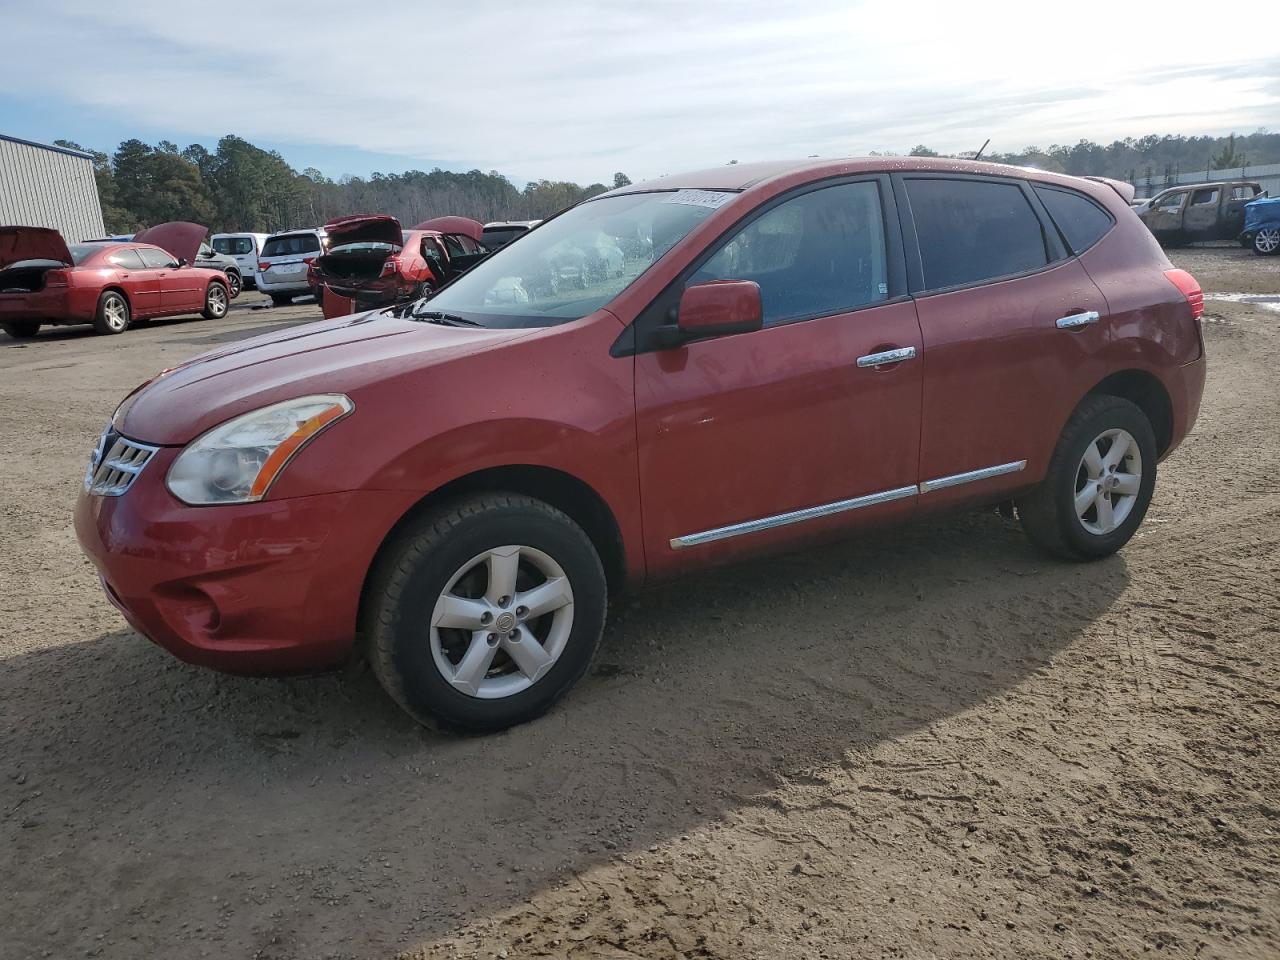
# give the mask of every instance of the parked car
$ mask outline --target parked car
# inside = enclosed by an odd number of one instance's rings
[[[311,263],[307,283],[314,291],[329,291],[355,302],[357,310],[423,298],[489,254],[479,241],[482,228],[478,222],[464,218],[438,218],[404,231],[397,219],[384,215],[357,215],[328,222],[325,227],[329,249]]]
[[[308,274],[311,263],[327,249],[327,235],[323,228],[281,231],[270,236],[263,245],[258,261],[255,282],[257,289],[270,297],[274,305],[279,306],[290,303],[298,296],[315,292],[308,283]]]
[[[1207,241],[1236,239],[1243,227],[1245,205],[1262,192],[1259,184],[1247,181],[1223,181],[1177,187],[1163,191],[1152,198],[1149,207],[1139,215],[1155,237],[1164,245],[1168,246]]]
[[[229,297],[227,277],[219,271],[189,266],[206,231],[197,225],[177,223],[143,232],[150,242],[66,244],[60,233],[52,229],[18,226],[0,227],[0,327],[13,338],[35,337],[42,325],[92,324],[98,334],[123,333],[133,320],[196,313],[207,319],[219,319],[227,313]]]
[[[1244,228],[1239,238],[1242,244],[1249,247],[1258,255],[1280,255],[1280,198],[1269,198],[1264,196],[1247,204],[1245,208]]]
[[[480,263],[427,300],[243,340],[173,368],[127,396],[104,431],[75,512],[78,536],[112,600],[139,631],[187,661],[247,674],[316,670],[364,655],[391,696],[414,717],[472,731],[501,728],[542,714],[583,674],[601,638],[609,595],[713,565],[968,505],[1013,504],[1033,542],[1072,561],[1108,557],[1130,541],[1152,500],[1157,464],[1183,441],[1196,418],[1205,376],[1199,284],[1171,264],[1117,189],[1084,179],[978,162],[896,157],[726,166],[625,187],[582,202]],[[590,246],[599,235],[649,238],[645,259],[626,258],[623,272],[560,291],[538,286],[557,248]]]
[[[521,236],[542,222],[541,220],[528,220],[524,221],[494,221],[483,225],[483,234],[481,240],[488,250],[496,250]]]
[[[211,248],[219,254],[233,258],[236,264],[244,285],[251,287],[255,285],[255,275],[260,252],[268,237],[265,233],[226,233],[214,234],[210,239]]]
[[[243,288],[243,273],[236,259],[218,252],[207,242],[202,241],[191,263],[196,267],[218,270],[226,276],[229,299],[236,299]],[[152,231],[164,231],[181,221],[154,226],[135,235],[125,234],[87,240],[83,243],[108,244],[131,241],[150,242],[150,237],[157,235]],[[207,235],[208,229],[204,226],[203,230]]]

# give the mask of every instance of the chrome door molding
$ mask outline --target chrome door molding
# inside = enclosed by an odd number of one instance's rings
[[[857,358],[856,365],[861,368],[875,367],[905,361],[916,357],[917,351],[913,345],[909,347],[899,348],[866,355]]]
[[[1027,460],[1020,460],[938,478],[920,483],[844,500],[720,527],[671,539],[669,543],[672,550],[679,550],[864,508],[888,503],[914,496],[1025,470]]]
[[[1021,460],[1014,462],[1006,463],[957,474],[950,475],[922,482],[919,487],[922,494],[1003,475],[1019,472],[1025,468],[1027,461]]]
[[[894,501],[918,495],[919,489],[915,484],[876,493],[721,527],[673,538],[670,542],[671,549],[678,550],[819,518]]]
[[[1058,329],[1075,329],[1095,323],[1100,320],[1100,314],[1096,311],[1089,311],[1082,313],[1074,314],[1056,319],[1056,325]]]

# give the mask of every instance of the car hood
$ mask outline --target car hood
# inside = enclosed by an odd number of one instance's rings
[[[371,242],[389,243],[398,247],[404,242],[401,224],[396,218],[386,215],[355,215],[334,220],[325,224],[325,230],[328,236],[330,248],[345,244]]]
[[[27,260],[49,260],[72,264],[73,259],[62,235],[55,229],[24,226],[2,226],[0,230],[0,270],[14,263]]]
[[[377,311],[301,326],[254,338],[199,356],[163,373],[129,395],[117,410],[112,422],[119,431],[137,441],[163,446],[183,445],[221,422],[272,403],[317,393],[346,393],[359,405],[361,391],[400,374],[411,374],[457,357],[489,350],[533,333],[536,329],[488,329],[452,327],[407,318],[390,311]]]
[[[411,228],[415,230],[434,231],[443,234],[463,234],[481,243],[483,233],[483,224],[468,218],[456,216],[444,216],[424,221]]]
[[[150,244],[159,247],[178,259],[191,263],[196,261],[200,246],[208,233],[208,227],[190,222],[177,221],[157,225],[137,233],[133,238],[133,242]]]

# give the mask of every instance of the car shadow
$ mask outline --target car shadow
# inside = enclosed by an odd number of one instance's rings
[[[469,919],[496,913],[570,873],[670,838],[768,798],[784,780],[857,758],[864,750],[995,698],[1045,666],[1109,608],[1129,580],[1123,557],[1087,565],[1057,564],[1034,551],[1015,526],[990,513],[945,518],[682,580],[616,603],[594,669],[548,717],[500,735],[462,738],[419,729],[393,706],[367,674],[284,681],[231,678],[179,664],[129,630],[5,659],[0,674],[6,776],[0,782],[0,826],[20,868],[10,876],[16,892],[0,913],[18,946],[81,954],[111,918],[132,917],[130,956],[148,955],[216,932],[223,955],[317,956],[358,940],[388,950],[447,934]],[[79,914],[52,930],[40,925],[42,902],[52,888],[76,889]],[[21,872],[38,869],[42,882],[24,885]]]

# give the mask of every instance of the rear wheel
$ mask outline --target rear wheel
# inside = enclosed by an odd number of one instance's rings
[[[41,323],[37,320],[14,320],[3,322],[0,326],[10,337],[17,339],[27,339],[35,337],[40,329]]]
[[[607,590],[601,562],[589,538],[567,515],[538,500],[495,492],[445,505],[414,523],[380,558],[365,597],[362,630],[375,674],[392,698],[419,721],[474,732],[502,729],[535,718],[551,707],[584,673],[599,644],[605,617]]]
[[[130,325],[131,313],[128,301],[121,292],[113,290],[103,291],[99,300],[93,323],[94,330],[99,334],[110,335],[123,333]]]
[[[228,310],[228,290],[220,281],[212,281],[207,289],[204,308],[201,313],[202,317],[209,320],[223,319]]]
[[[1280,254],[1280,228],[1267,228],[1258,231],[1254,236],[1252,247],[1255,254],[1263,256]]]
[[[1097,396],[1087,399],[1072,416],[1062,434],[1043,482],[1034,491],[1016,501],[1021,522],[1030,539],[1048,552],[1067,559],[1088,560],[1109,556],[1124,546],[1135,533],[1147,511],[1155,486],[1157,452],[1154,432],[1146,415],[1131,401],[1111,396]]]
[[[231,270],[226,272],[228,287],[228,297],[233,300],[237,298],[242,291],[243,287],[241,276],[238,272]]]

